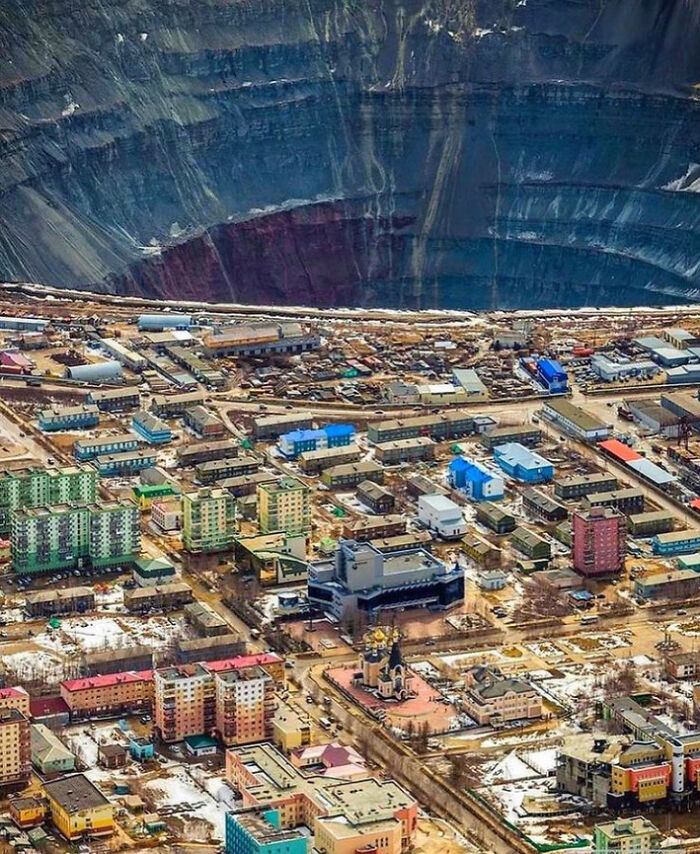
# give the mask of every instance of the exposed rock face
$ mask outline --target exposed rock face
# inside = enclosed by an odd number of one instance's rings
[[[0,6],[0,278],[155,296],[286,304],[487,307],[678,302],[697,298],[700,281],[700,121],[694,87],[700,80],[700,3],[693,0],[222,0],[5,0]]]

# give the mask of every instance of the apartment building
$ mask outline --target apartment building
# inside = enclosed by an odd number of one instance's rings
[[[299,466],[304,473],[311,475],[318,474],[327,468],[348,463],[357,462],[361,459],[362,451],[355,443],[345,446],[333,447],[304,452],[299,455]]]
[[[10,532],[10,514],[13,510],[33,508],[51,505],[72,504],[93,504],[97,497],[98,477],[93,467],[87,464],[53,469],[31,467],[15,470],[7,470],[0,472],[0,534]]]
[[[368,424],[367,433],[369,443],[376,444],[425,436],[441,441],[458,438],[470,435],[475,431],[475,417],[473,412],[465,410],[454,410],[436,414],[423,415],[401,419],[392,419]]]
[[[234,743],[260,740],[271,737],[274,708],[273,687],[284,684],[284,660],[273,654],[261,653],[214,661],[186,664],[158,669],[154,673],[154,725],[164,742],[178,742],[190,736],[218,734]],[[229,677],[236,672],[239,676]]]
[[[554,483],[554,494],[561,499],[576,499],[594,493],[614,491],[619,487],[617,478],[606,473],[593,473],[595,474],[578,475],[555,478]]]
[[[375,444],[375,457],[381,463],[390,465],[405,462],[429,460],[434,459],[435,451],[435,443],[428,436],[419,436],[419,437],[380,443]]]
[[[10,687],[0,688],[0,710],[7,709],[16,709],[29,718],[30,714],[30,698],[28,692],[22,687]]]
[[[98,456],[138,450],[141,444],[137,436],[132,433],[122,433],[92,438],[87,438],[76,441],[73,446],[73,454],[78,461],[83,462],[94,460]]]
[[[396,498],[388,489],[381,485],[369,480],[365,480],[360,483],[357,488],[357,498],[370,508],[375,514],[384,515],[390,513],[394,510]]]
[[[184,493],[182,497],[182,520],[183,544],[186,550],[195,553],[225,551],[233,547],[236,530],[235,500],[228,490],[220,488],[204,488],[194,492]]]
[[[225,746],[251,743],[272,739],[273,727],[272,723],[276,707],[273,679],[259,666],[214,673],[216,713],[216,733]]]
[[[345,522],[342,533],[343,538],[362,542],[400,535],[406,533],[406,520],[404,516],[397,514],[377,517],[367,516]]]
[[[13,571],[28,574],[87,567],[100,568],[132,562],[140,550],[140,525],[138,509],[130,502],[116,501],[98,505],[78,506],[59,505],[12,511],[10,537]]]
[[[154,395],[152,400],[151,409],[155,414],[161,417],[178,417],[182,416],[188,407],[203,404],[205,400],[205,393],[198,391],[171,395]]]
[[[344,489],[356,487],[361,482],[368,479],[378,483],[384,483],[384,471],[382,466],[375,462],[370,460],[333,466],[324,470],[321,476],[322,483],[330,489]]]
[[[322,775],[305,775],[269,743],[254,746],[233,748],[226,754],[226,776],[232,786],[242,794],[244,808],[275,810],[279,818],[278,826],[282,829],[293,829],[306,826],[314,835],[316,848],[330,854],[353,854],[357,851],[380,851],[384,854],[400,854],[409,850],[415,842],[418,807],[416,799],[393,781],[379,781],[373,778],[340,780]]]
[[[28,784],[31,774],[30,724],[28,718],[18,708],[10,707],[0,708],[0,792],[18,788],[22,788]]]
[[[38,419],[38,425],[40,429],[46,432],[92,428],[98,425],[100,416],[97,406],[89,404],[74,406],[56,406],[40,411]]]
[[[511,443],[515,442],[531,448],[540,444],[542,439],[542,433],[540,429],[529,425],[522,425],[518,426],[510,426],[498,427],[488,431],[481,436],[481,444],[490,451],[499,445]]]
[[[516,524],[515,517],[510,513],[504,510],[493,502],[486,501],[478,504],[476,508],[476,520],[483,524],[498,534],[502,534],[511,532],[515,530]]]
[[[108,412],[117,411],[123,411],[138,407],[140,402],[140,394],[138,388],[134,387],[126,387],[128,388],[111,389],[89,392],[87,399],[88,403],[95,404],[100,411]]]
[[[124,592],[124,607],[130,612],[143,613],[150,610],[167,611],[180,609],[193,601],[193,595],[191,587],[184,582],[175,581],[162,584],[158,584],[135,588]]]
[[[140,410],[132,416],[131,426],[133,430],[147,442],[152,445],[165,444],[169,442],[173,439],[173,434],[168,424],[160,418],[151,412],[144,410]]]
[[[195,466],[210,461],[236,457],[239,451],[239,442],[234,437],[211,442],[197,442],[177,449],[178,465],[184,467]]]
[[[196,466],[195,473],[196,478],[201,484],[208,485],[224,479],[243,476],[256,473],[260,466],[260,458],[250,455],[241,455],[233,457],[208,461]]]
[[[551,544],[545,539],[535,532],[523,526],[519,526],[513,532],[511,542],[514,548],[521,552],[531,559],[536,561],[547,560],[551,559]]]
[[[140,450],[111,454],[103,454],[96,457],[94,463],[100,476],[104,477],[119,476],[131,476],[143,470],[157,465],[157,451],[149,449],[140,449]]]
[[[150,711],[153,705],[154,690],[153,673],[150,669],[145,671],[129,671],[63,681],[60,685],[60,695],[68,707],[72,720],[102,717],[114,717]]]
[[[258,521],[261,533],[268,533],[282,531],[291,534],[309,531],[311,523],[310,498],[310,488],[300,481],[289,477],[285,477],[275,482],[259,484],[257,488],[258,510]]]
[[[183,423],[197,434],[206,438],[212,438],[225,435],[226,431],[226,427],[218,417],[201,405],[189,407],[184,411],[183,418]]]
[[[253,419],[253,436],[256,441],[261,440],[277,439],[285,433],[297,430],[307,430],[312,428],[313,424],[313,419],[309,416],[304,416],[298,413],[287,414],[260,416]]]
[[[616,490],[592,493],[587,494],[584,499],[583,504],[587,508],[608,506],[613,507],[626,515],[638,514],[644,511],[645,503],[645,496],[643,490],[636,488],[626,488]]]
[[[49,589],[30,592],[25,593],[25,610],[32,617],[47,617],[59,614],[84,613],[95,609],[95,595],[92,588],[79,586],[59,589]]]
[[[650,854],[660,849],[663,837],[657,827],[648,819],[642,816],[617,819],[613,821],[595,825],[593,837],[594,849],[597,854]]]

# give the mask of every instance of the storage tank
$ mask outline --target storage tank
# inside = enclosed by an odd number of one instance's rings
[[[66,376],[72,379],[88,382],[98,382],[112,380],[121,377],[122,371],[122,365],[117,360],[107,360],[102,362],[86,364],[68,367],[66,371]]]

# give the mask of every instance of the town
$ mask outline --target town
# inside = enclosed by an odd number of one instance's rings
[[[509,313],[271,310],[175,305],[86,294],[69,298],[14,285],[0,292],[0,840],[12,852],[193,851],[232,854],[344,854],[700,851],[700,309],[583,310]]]

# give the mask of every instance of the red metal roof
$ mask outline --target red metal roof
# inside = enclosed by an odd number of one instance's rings
[[[2,700],[14,697],[21,697],[25,698],[28,697],[28,694],[24,688],[20,687],[9,687],[0,689],[0,700]]]
[[[30,699],[30,714],[32,718],[38,718],[50,715],[59,714],[63,714],[68,715],[70,711],[68,706],[61,696],[46,696]]]
[[[67,680],[61,683],[62,687],[69,691],[77,691],[95,688],[106,687],[117,684],[147,681],[151,681],[153,677],[153,670],[146,670],[144,671],[133,671],[121,672],[113,674],[106,674],[98,676]]]
[[[599,443],[599,447],[604,451],[622,461],[625,462],[642,459],[641,455],[623,443],[615,439],[609,439]]]
[[[696,510],[700,510],[700,498],[695,498],[697,499],[693,499],[690,503],[690,507],[691,507]]]
[[[279,656],[273,653],[258,653],[255,654],[214,661],[202,662],[202,666],[212,672],[223,672],[232,670],[241,669],[252,666],[279,663],[283,661]]]

